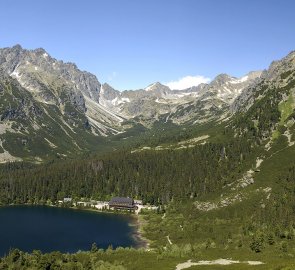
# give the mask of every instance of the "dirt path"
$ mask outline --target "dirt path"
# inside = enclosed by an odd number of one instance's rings
[[[227,259],[216,259],[218,260],[208,261],[203,261],[193,262],[190,260],[186,261],[188,262],[181,263],[176,266],[176,270],[181,270],[189,268],[192,266],[212,265],[224,265],[239,264],[258,265],[264,264],[263,262],[257,261],[238,261]]]
[[[170,245],[172,245],[172,241],[170,239],[169,235],[166,236],[168,241]]]

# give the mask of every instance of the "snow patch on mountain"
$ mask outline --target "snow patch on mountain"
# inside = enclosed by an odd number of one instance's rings
[[[248,76],[247,74],[246,76],[242,77],[239,79],[234,79],[228,83],[234,84],[237,84],[242,83],[247,81],[249,77]]]
[[[146,91],[152,91],[154,87],[156,84],[157,83],[152,83],[154,84],[151,84],[145,88],[143,89]]]

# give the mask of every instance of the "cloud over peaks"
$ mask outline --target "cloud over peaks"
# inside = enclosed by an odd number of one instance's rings
[[[168,86],[170,89],[175,90],[181,90],[194,86],[196,86],[202,83],[208,83],[210,80],[211,79],[200,75],[195,75],[197,76],[186,76],[176,81],[172,81],[165,83],[164,84]]]

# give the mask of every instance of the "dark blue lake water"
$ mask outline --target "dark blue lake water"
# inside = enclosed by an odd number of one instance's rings
[[[35,249],[40,250],[43,252],[48,252],[56,250],[63,252],[75,252],[81,250],[89,250],[94,241],[99,248],[107,248],[110,244],[114,247],[123,246],[123,247],[136,246],[136,241],[134,237],[136,227],[131,225],[133,221],[131,217],[125,215],[107,214],[69,209],[41,206],[11,206],[7,207],[0,207],[0,256],[7,254],[10,248],[18,248],[24,251],[30,252]]]

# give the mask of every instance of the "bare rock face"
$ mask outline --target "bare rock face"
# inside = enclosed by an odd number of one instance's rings
[[[231,107],[231,112],[234,113],[241,111],[247,111],[256,101],[255,97],[257,92],[261,92],[261,98],[269,89],[274,88],[278,88],[286,86],[291,80],[294,76],[295,64],[295,50],[281,60],[272,62],[268,69],[263,71],[260,76],[254,82],[244,89],[240,95],[235,100]],[[253,76],[253,73],[248,73],[252,76]],[[254,76],[256,75],[254,72]]]
[[[78,106],[82,111],[86,110],[83,98],[84,96],[88,97],[97,102],[99,101],[99,91],[101,86],[96,77],[92,74],[84,71],[80,71],[75,64],[58,61],[50,56],[45,50],[41,48],[34,50],[25,50],[19,45],[9,48],[0,49],[0,66],[5,72],[18,80],[21,85],[33,93],[33,94],[39,101],[56,103],[59,98],[62,102],[66,95],[70,100],[72,104]],[[52,91],[49,93],[44,89],[49,87]]]
[[[261,77],[262,79],[266,79],[270,81],[276,80],[282,73],[287,73],[285,72],[293,71],[295,67],[295,51],[291,51],[287,56],[282,59],[277,61],[273,61],[269,67],[268,70],[264,70]]]
[[[178,124],[188,123],[191,124],[202,123],[214,120],[215,121],[219,121],[225,119],[229,114],[231,105],[244,89],[255,83],[262,72],[252,72],[240,78],[236,78],[225,74],[220,74],[208,84],[200,84],[199,86],[190,88],[180,92],[178,92],[186,95],[186,97],[193,97],[188,102],[180,104],[175,109],[169,116],[169,119]]]
[[[6,48],[0,49],[0,69],[6,74],[17,80],[23,88],[27,90],[32,96],[35,101],[45,104],[56,106],[62,115],[67,116],[66,122],[73,125],[76,109],[80,113],[84,114],[88,121],[84,126],[91,126],[94,133],[104,135],[111,131],[111,133],[119,133],[121,118],[105,110],[99,105],[101,84],[94,75],[88,72],[79,70],[75,64],[71,63],[65,63],[52,58],[45,50],[41,48],[33,50],[29,50],[23,49],[19,44],[11,48]]]
[[[232,77],[226,74],[222,74],[218,76],[209,84],[202,84],[183,90],[172,90],[168,87],[158,82],[152,84],[143,89],[118,92],[107,84],[102,85],[100,93],[100,103],[104,106],[128,119],[137,118],[142,124],[147,125],[159,120],[164,117],[163,121],[170,120],[177,124],[193,122],[202,122],[208,120],[212,120],[212,113],[219,117],[226,111],[233,102],[237,96],[239,96],[243,89],[254,83],[262,72],[252,72],[241,78]]]

